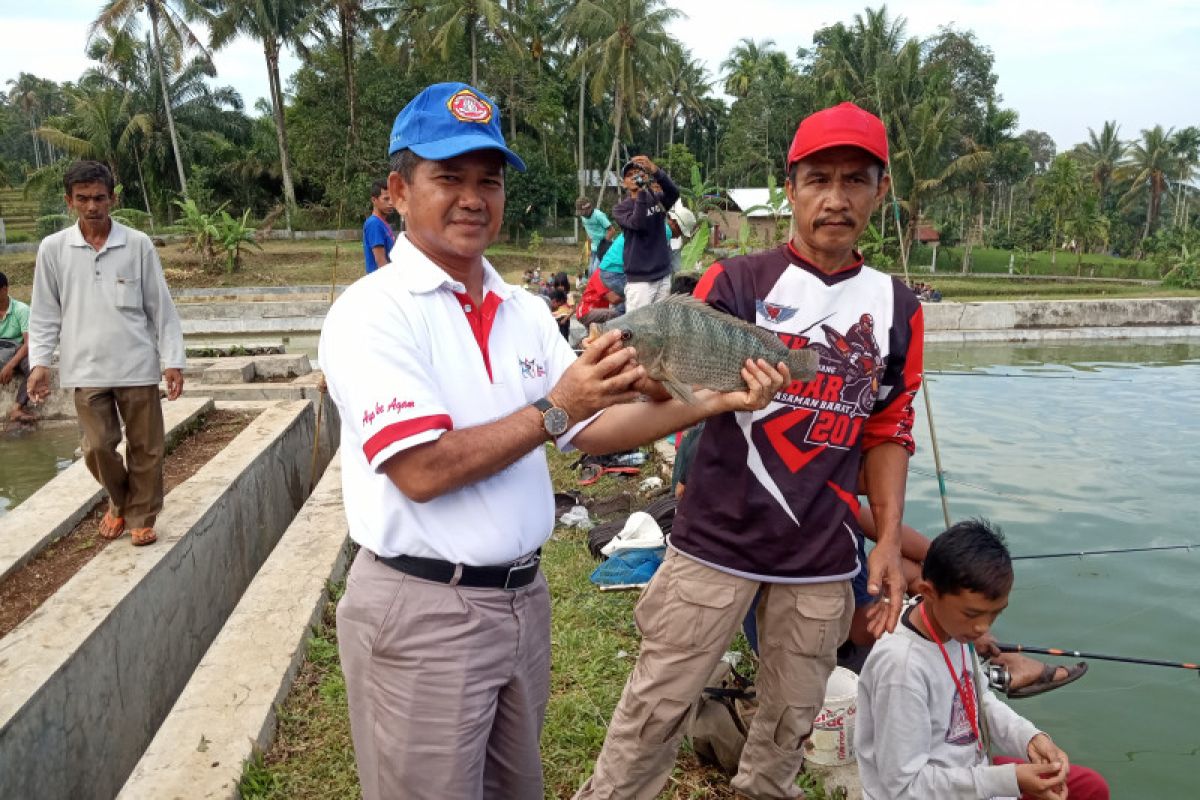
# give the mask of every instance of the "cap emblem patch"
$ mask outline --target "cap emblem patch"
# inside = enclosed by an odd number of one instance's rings
[[[493,108],[491,104],[481,98],[469,89],[463,89],[451,96],[447,103],[447,107],[455,118],[461,121],[487,124],[493,119]]]

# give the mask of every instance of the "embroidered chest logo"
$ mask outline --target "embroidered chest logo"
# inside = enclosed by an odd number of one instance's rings
[[[519,363],[521,371],[522,377],[528,379],[540,378],[546,376],[546,370],[544,365],[531,358],[532,359],[519,359]]]
[[[481,98],[469,89],[463,89],[452,96],[447,103],[447,107],[455,118],[461,121],[487,124],[493,119],[493,108],[491,104]]]
[[[788,321],[796,314],[798,309],[792,306],[788,306],[770,303],[760,299],[756,301],[756,310],[759,315],[769,321],[775,323],[780,323]]]

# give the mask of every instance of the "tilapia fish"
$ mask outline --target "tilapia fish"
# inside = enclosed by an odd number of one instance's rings
[[[773,333],[718,310],[704,302],[686,295],[671,295],[668,299],[636,310],[593,328],[593,334],[615,329],[623,331],[623,345],[636,347],[639,363],[645,367],[649,377],[661,382],[673,397],[689,403],[697,402],[690,388],[694,386],[725,392],[747,388],[740,372],[746,359],[763,359],[773,365],[785,362],[794,380],[809,381],[815,376],[820,356],[813,350],[791,350]]]

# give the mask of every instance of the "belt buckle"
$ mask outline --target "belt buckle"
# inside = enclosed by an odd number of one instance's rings
[[[518,578],[525,575],[527,571],[531,570],[536,571],[539,567],[541,559],[536,557],[528,563],[514,566],[509,568],[505,582],[502,588],[506,590],[512,590],[519,587],[515,587],[511,585],[514,581],[514,577]]]

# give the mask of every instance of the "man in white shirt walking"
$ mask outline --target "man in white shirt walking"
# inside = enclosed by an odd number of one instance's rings
[[[49,369],[55,348],[60,346],[60,384],[74,389],[74,399],[82,431],[85,464],[109,494],[109,508],[100,525],[101,538],[118,539],[128,526],[135,547],[155,542],[154,524],[163,500],[164,425],[159,396],[160,361],[169,401],[182,393],[185,355],[179,318],[169,294],[158,256],[148,236],[114,221],[109,213],[114,200],[115,181],[108,167],[96,161],[78,161],[68,168],[63,179],[67,204],[79,217],[78,223],[43,240],[38,250],[30,317],[30,361],[29,396],[38,403],[51,391]],[[116,450],[122,438],[123,421],[128,454],[124,463]]]

